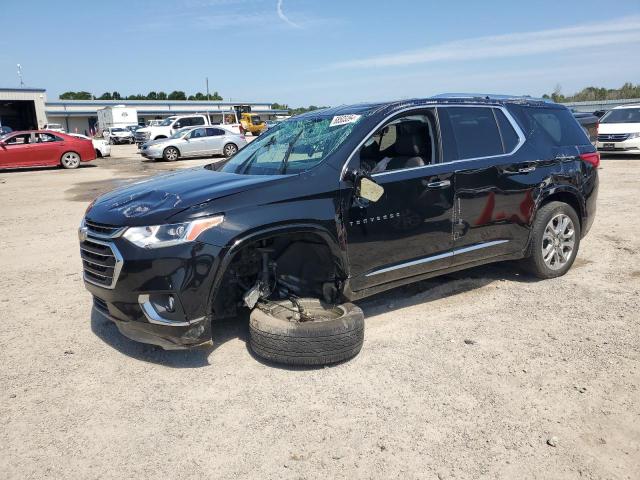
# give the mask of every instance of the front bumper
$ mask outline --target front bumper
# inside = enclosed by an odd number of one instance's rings
[[[99,285],[88,276],[85,263],[85,286],[94,298],[94,309],[116,324],[121,333],[136,341],[157,345],[167,349],[179,349],[195,347],[211,342],[211,294],[213,282],[220,263],[221,248],[215,246],[197,242],[158,249],[142,249],[119,237],[101,241],[109,244],[116,254],[119,265],[110,286]],[[165,308],[171,298],[172,309]],[[86,241],[93,241],[91,236]]]
[[[163,152],[152,149],[142,149],[142,147],[139,151],[140,155],[141,155],[146,158],[151,159],[158,159],[162,158],[162,153]]]

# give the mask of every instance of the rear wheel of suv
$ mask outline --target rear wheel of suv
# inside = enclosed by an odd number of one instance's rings
[[[350,303],[339,305],[330,305],[315,299],[296,299],[295,301],[287,300],[268,302],[253,309],[250,316],[250,347],[256,355],[273,362],[292,365],[322,365],[335,363],[349,359],[357,355],[362,346],[364,337],[364,315],[360,308]]]
[[[164,149],[163,154],[163,158],[168,161],[176,161],[179,157],[179,152],[177,148],[173,147],[168,147]]]
[[[570,269],[576,257],[579,248],[581,233],[578,215],[572,207],[562,202],[551,202],[542,207],[537,213],[533,226],[531,243],[529,252],[530,256],[525,260],[525,266],[528,271],[539,278],[546,279],[562,276]]]
[[[223,149],[223,153],[225,157],[229,157],[237,153],[238,149],[236,145],[232,143],[229,143],[225,145]]]

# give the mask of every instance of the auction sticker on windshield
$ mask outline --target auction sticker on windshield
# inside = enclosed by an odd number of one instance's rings
[[[342,115],[334,116],[329,126],[331,127],[336,126],[348,124],[357,122],[361,115],[351,114],[346,115]]]

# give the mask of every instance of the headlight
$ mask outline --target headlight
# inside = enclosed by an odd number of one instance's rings
[[[201,233],[222,223],[224,216],[220,215],[196,220],[190,222],[173,224],[141,227],[129,227],[122,236],[135,245],[142,248],[157,248],[175,245],[196,240]]]
[[[628,139],[640,138],[640,132],[637,132],[629,134]]]

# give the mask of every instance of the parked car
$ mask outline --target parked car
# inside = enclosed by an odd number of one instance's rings
[[[81,162],[86,162],[96,158],[96,154],[91,141],[54,131],[33,130],[35,131],[19,131],[6,134],[0,138],[0,168],[15,168],[45,166],[61,166],[67,169],[77,168]]]
[[[56,123],[47,123],[43,125],[43,130],[47,130],[61,133],[65,133],[65,129],[63,128],[62,124]]]
[[[611,154],[640,154],[640,105],[626,105],[615,107],[600,119],[600,125],[597,146],[598,150]]]
[[[180,158],[199,157],[214,155],[223,155],[227,157],[234,155],[238,150],[247,144],[245,137],[220,127],[210,126],[206,127],[186,127],[179,130],[168,139],[162,139],[148,142],[142,145],[140,152],[145,158],[175,161]]]
[[[142,125],[130,125],[126,127],[134,136],[135,139],[135,132],[141,128],[145,127]]]
[[[598,118],[602,118],[609,110],[597,110],[593,112],[593,115],[597,116]]]
[[[124,143],[132,144],[136,141],[134,139],[134,135],[128,128],[122,127],[107,127],[103,132],[103,137],[111,144],[126,144]]]
[[[590,140],[593,145],[596,145],[598,136],[599,121],[600,121],[599,117],[587,112],[575,112],[574,110],[573,114],[576,119],[585,131]]]
[[[337,107],[306,113],[270,129],[226,161],[164,175],[102,195],[88,207],[79,231],[85,285],[94,297],[94,307],[132,339],[174,349],[210,343],[219,319],[236,316],[239,308],[251,309],[248,341],[255,354],[272,361],[294,364],[325,364],[356,356],[362,345],[364,332],[363,311],[349,302],[419,280],[496,261],[519,260],[532,275],[545,279],[561,276],[573,265],[581,241],[593,224],[596,208],[599,154],[566,107],[522,97],[477,97],[435,98]]]
[[[185,115],[183,116],[172,116],[167,118],[158,125],[154,125],[138,129],[135,135],[135,140],[138,146],[151,140],[158,140],[170,137],[182,128],[193,126],[205,126],[210,124],[208,116],[204,115]]]
[[[71,136],[88,140],[91,140],[95,150],[97,158],[107,157],[111,155],[111,146],[106,140],[102,139],[91,138],[84,135],[78,134],[68,134]]]

